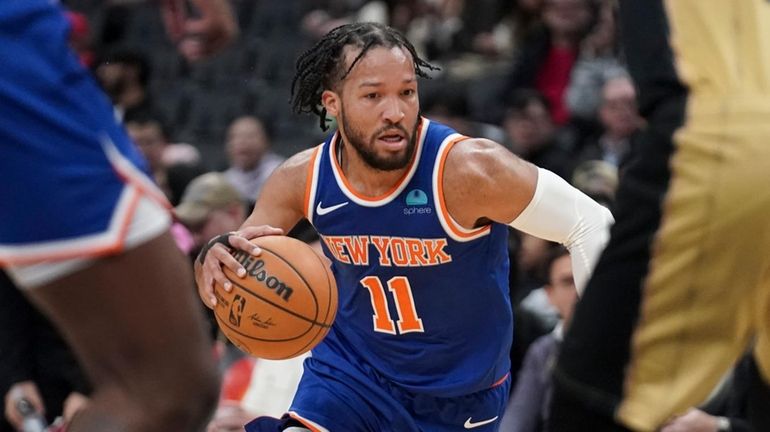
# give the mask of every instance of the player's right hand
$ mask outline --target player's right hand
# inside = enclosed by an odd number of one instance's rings
[[[222,266],[226,266],[238,276],[242,278],[246,276],[246,272],[242,265],[232,256],[231,251],[242,250],[254,256],[261,254],[261,249],[249,241],[255,238],[270,235],[283,235],[283,230],[266,225],[242,227],[239,231],[230,232],[225,235],[216,237],[210,241],[201,253],[205,255],[202,262],[196,258],[195,269],[195,277],[199,295],[206,306],[213,309],[217,302],[214,292],[214,284],[217,283],[227,291],[232,290],[232,285],[223,272]],[[232,248],[228,248],[224,243],[229,244]]]

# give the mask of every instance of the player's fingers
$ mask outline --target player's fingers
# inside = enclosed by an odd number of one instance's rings
[[[213,309],[217,302],[214,290],[217,282],[229,292],[231,289],[231,284],[222,271],[222,257],[232,257],[223,245],[217,243],[211,247],[207,253],[204,261],[196,275],[196,281],[198,285],[198,292],[200,297],[206,306]]]
[[[229,241],[233,248],[235,249],[244,251],[252,255],[257,255],[261,252],[259,248],[246,238],[239,235],[233,235],[229,237]]]
[[[207,272],[202,272],[201,276],[196,278],[198,288],[198,292],[199,296],[203,302],[206,306],[212,309],[216,306],[217,301],[214,292],[213,282],[214,280],[212,276]]]
[[[270,235],[283,235],[283,230],[279,228],[274,227],[267,225],[261,225],[259,226],[250,226],[241,228],[238,232],[239,235],[248,239],[252,239],[258,237]]]
[[[209,255],[212,260],[212,272],[215,282],[219,283],[229,292],[232,288],[230,282],[224,274],[221,265],[229,269],[239,277],[243,277],[246,275],[246,271],[240,263],[234,258],[232,254],[221,245],[218,245],[210,250],[206,260],[209,261]]]
[[[260,226],[254,226],[246,227],[234,233],[229,239],[231,245],[236,248],[247,252],[254,256],[261,254],[261,249],[250,241],[255,238],[270,235],[283,235],[283,229],[272,227],[268,225],[262,225]]]
[[[209,272],[205,266],[205,261],[203,264],[195,266],[195,280],[199,297],[204,304],[209,308],[213,308],[216,303],[216,299],[213,295],[213,280]]]

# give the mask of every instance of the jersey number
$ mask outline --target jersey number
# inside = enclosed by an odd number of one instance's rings
[[[380,332],[391,334],[396,334],[396,324],[399,334],[424,331],[422,321],[418,316],[415,308],[412,290],[408,278],[401,276],[393,277],[387,281],[388,290],[393,294],[399,318],[396,323],[391,319],[386,296],[386,291],[379,277],[373,276],[367,276],[361,280],[361,284],[370,291],[373,313],[374,330]]]

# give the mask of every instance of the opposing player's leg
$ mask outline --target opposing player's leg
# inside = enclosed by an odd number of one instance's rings
[[[672,177],[666,193],[661,220],[651,251],[649,268],[632,283],[628,274],[620,273],[627,260],[616,260],[623,249],[633,250],[634,242],[611,242],[576,312],[576,317],[563,346],[557,370],[557,404],[569,392],[590,404],[634,430],[654,430],[670,417],[702,402],[750,343],[753,336],[767,322],[763,270],[768,266],[767,215],[770,210],[770,193],[745,186],[767,182],[768,177],[761,165],[769,156],[764,144],[770,136],[770,128],[765,125],[748,130],[737,116],[726,115],[723,107],[711,113],[708,108],[694,103],[690,108],[688,125],[676,133],[676,151],[670,162]],[[555,419],[576,424],[575,419],[556,414]],[[616,229],[621,230],[627,226],[621,212]],[[734,103],[733,109],[739,113],[748,108]],[[638,321],[623,317],[638,315]]]
[[[757,292],[757,298],[753,299],[756,306],[755,313],[758,326],[753,358],[749,367],[749,388],[747,398],[748,403],[747,416],[755,431],[761,431],[770,430],[770,389],[770,266],[767,266],[764,273],[763,284]]]
[[[122,254],[98,260],[85,268],[42,286],[26,290],[30,298],[50,316],[72,345],[96,389],[88,408],[76,416],[68,430],[75,431],[191,431],[202,430],[215,403],[218,391],[218,381],[214,361],[196,300],[189,265],[168,234],[164,234]]]

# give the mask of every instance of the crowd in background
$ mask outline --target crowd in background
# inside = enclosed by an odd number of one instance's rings
[[[194,258],[202,244],[217,233],[238,229],[268,176],[288,155],[322,142],[324,135],[314,117],[294,115],[288,102],[295,58],[334,26],[354,21],[383,22],[403,32],[423,57],[441,69],[420,83],[421,108],[424,116],[451,126],[464,135],[494,139],[524,159],[555,172],[610,209],[623,167],[634,159],[634,137],[644,124],[636,108],[634,86],[625,72],[610,0],[311,0],[300,1],[232,0],[241,31],[237,42],[217,57],[195,64],[186,63],[168,43],[156,8],[141,1],[64,0],[72,25],[71,42],[82,63],[91,70],[113,103],[116,113],[145,157],[152,174],[177,210],[178,224],[174,231],[180,248]],[[510,287],[516,325],[512,351],[513,395],[503,430],[536,431],[547,428],[547,367],[576,296],[564,250],[543,240],[510,231],[511,276]],[[301,358],[288,362],[271,362],[247,357],[218,338],[212,321],[212,340],[225,377],[221,405],[210,427],[211,431],[241,430],[241,425],[258,414],[278,416],[286,409],[301,372]],[[291,234],[309,242],[316,241],[312,228],[303,224]],[[3,372],[3,391],[34,376],[10,376]],[[70,391],[87,392],[88,385],[80,379]],[[61,404],[70,392],[65,392],[53,403]]]

